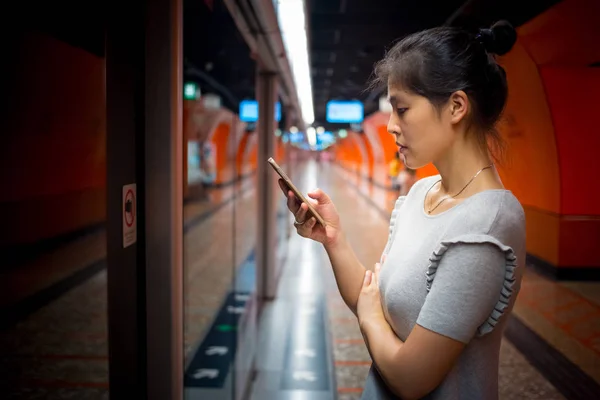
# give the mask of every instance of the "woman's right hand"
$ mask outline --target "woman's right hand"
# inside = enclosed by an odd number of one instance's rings
[[[299,200],[281,178],[278,182],[281,189],[287,198],[287,206],[294,216],[296,222],[294,225],[299,235],[316,241],[328,246],[335,245],[341,236],[341,231],[339,215],[329,196],[319,189],[313,191],[308,193],[310,203],[326,222],[326,228],[317,222],[315,217],[311,215],[307,205]]]

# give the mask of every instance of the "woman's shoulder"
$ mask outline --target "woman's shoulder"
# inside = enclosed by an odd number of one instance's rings
[[[524,233],[525,225],[525,215],[522,205],[510,190],[504,189],[488,189],[477,193],[468,198],[453,211],[447,214],[454,216],[451,228],[461,231],[479,232],[484,233],[493,232],[505,236],[514,233]],[[414,203],[421,207],[423,199],[426,193],[434,184],[440,180],[440,175],[433,175],[418,180],[412,187],[406,196],[400,198],[396,205],[396,210],[403,204],[410,204]]]
[[[525,215],[524,210],[521,204],[514,194],[510,190],[505,190],[499,193],[500,198],[495,207],[496,215],[489,229],[490,234],[504,241],[520,243],[525,241]]]
[[[465,212],[470,219],[481,220],[491,227],[499,223],[506,223],[510,226],[516,223],[524,222],[524,211],[522,206],[518,200],[510,190],[502,189],[488,189],[475,194],[468,200]]]
[[[492,189],[480,192],[472,196],[465,205],[460,213],[457,213],[451,226],[448,233],[452,235],[472,233],[492,236],[501,242],[513,245],[518,245],[525,241],[525,216],[523,208],[518,200],[511,191],[503,189]]]

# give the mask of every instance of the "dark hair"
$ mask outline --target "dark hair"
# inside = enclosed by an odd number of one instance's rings
[[[496,150],[502,150],[503,143],[498,132],[494,127],[504,108],[507,99],[508,91],[505,71],[495,60],[494,55],[502,55],[510,51],[516,40],[516,31],[507,21],[496,22],[490,29],[481,29],[475,34],[462,29],[451,27],[439,27],[411,34],[395,44],[382,60],[375,65],[375,77],[372,82],[371,87],[393,83],[399,83],[409,91],[425,97],[438,108],[446,102],[452,93],[461,90],[467,94],[473,109],[472,122],[485,133],[479,137],[483,146],[488,146],[488,138],[493,140]]]

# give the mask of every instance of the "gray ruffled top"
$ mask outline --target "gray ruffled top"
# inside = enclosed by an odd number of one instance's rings
[[[382,302],[387,320],[400,339],[405,341],[415,324],[467,344],[458,361],[440,385],[425,399],[497,399],[499,350],[505,324],[519,290],[525,258],[525,221],[523,209],[517,199],[508,190],[489,190],[473,195],[458,205],[438,215],[427,215],[423,208],[425,193],[440,177],[436,176],[423,179],[415,184],[408,195],[398,199],[391,217],[389,239],[383,253],[386,257],[380,276]],[[375,400],[396,398],[386,387],[376,370],[371,368],[361,399]]]

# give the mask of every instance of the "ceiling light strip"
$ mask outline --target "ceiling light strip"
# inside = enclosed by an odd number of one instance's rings
[[[278,0],[277,12],[278,16],[278,20],[286,53],[291,65],[292,73],[296,88],[304,121],[307,125],[314,123],[314,114],[312,88],[308,52],[308,48],[304,0]]]

